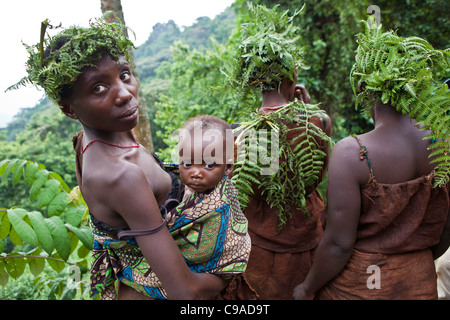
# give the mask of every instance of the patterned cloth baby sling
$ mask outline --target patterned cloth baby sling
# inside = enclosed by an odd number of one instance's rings
[[[237,196],[237,191],[229,179],[224,177],[215,189],[208,194],[200,193],[194,193],[186,200],[167,213],[165,218],[167,226],[178,246],[189,268],[194,272],[205,272],[214,274],[224,278],[229,278],[243,274],[246,269],[251,247],[250,238],[247,231],[248,223],[240,208]],[[140,292],[155,299],[167,299],[167,294],[163,288],[161,283],[143,256],[134,237],[126,238],[120,238],[98,227],[98,223],[94,223],[91,217],[91,227],[95,237],[93,252],[94,261],[91,270],[91,292],[93,296],[100,293],[102,299],[115,299],[115,281],[118,280]]]

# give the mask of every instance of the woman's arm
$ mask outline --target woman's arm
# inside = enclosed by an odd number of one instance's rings
[[[361,166],[356,141],[350,138],[346,138],[335,145],[331,154],[328,172],[328,209],[326,229],[323,237],[316,251],[312,267],[304,281],[294,289],[294,298],[299,299],[312,299],[318,290],[343,270],[351,254],[356,237],[357,228],[360,211],[360,188],[361,180],[368,176],[367,162],[364,169]],[[366,169],[367,175],[363,170]]]
[[[225,286],[226,282],[217,276],[204,273],[198,274],[191,271],[188,267],[179,249],[167,228],[162,228],[158,233],[135,237],[144,256],[162,283],[170,299],[209,299],[218,294]],[[128,163],[118,175],[117,184],[110,192],[109,200],[113,209],[122,216],[131,230],[139,230],[155,228],[163,222],[157,202],[142,170],[137,166]]]

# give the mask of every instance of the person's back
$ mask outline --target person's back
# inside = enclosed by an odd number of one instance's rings
[[[295,287],[294,294],[297,299],[385,299],[437,299],[434,259],[442,253],[442,247],[448,247],[449,209],[449,171],[446,165],[448,150],[448,93],[444,87],[435,81],[435,74],[447,65],[443,51],[435,50],[423,39],[417,37],[405,38],[397,36],[393,31],[383,33],[380,28],[367,28],[366,32],[358,34],[358,46],[354,65],[349,76],[355,93],[359,90],[356,99],[357,106],[361,105],[372,112],[375,128],[368,133],[343,139],[335,145],[330,157],[328,176],[328,204],[326,229],[315,255],[315,261],[304,282]],[[430,130],[422,132],[416,123]]]
[[[403,115],[395,110],[391,105],[380,105],[375,109],[376,115],[376,126],[374,130],[364,134],[357,136],[360,141],[366,148],[369,164],[365,161],[359,161],[359,157],[349,157],[348,160],[358,173],[357,177],[363,186],[364,182],[368,182],[368,177],[370,172],[369,165],[375,175],[378,182],[388,184],[394,184],[416,179],[421,176],[430,174],[433,170],[434,166],[430,161],[428,148],[432,141],[428,139],[422,139],[431,133],[427,130],[419,130],[414,121],[409,118],[408,115]],[[358,144],[356,140],[349,136],[336,144],[337,151],[344,145],[351,152],[356,153],[358,150]]]
[[[409,117],[398,112],[391,106],[379,104],[375,108],[375,129],[368,133],[343,139],[334,146],[329,169],[329,206],[333,214],[330,218],[329,224],[345,235],[340,235],[337,243],[347,252],[345,243],[350,240],[353,248],[346,268],[318,292],[317,299],[436,299],[436,278],[432,253],[429,248],[438,244],[449,210],[449,187],[433,188],[434,165],[430,164],[428,147],[432,142],[424,137],[431,132],[420,131]],[[371,290],[367,284],[369,266],[380,268],[382,277],[374,280],[384,290]],[[338,227],[334,216],[344,212],[348,213],[341,217],[343,225],[356,227],[353,231]]]

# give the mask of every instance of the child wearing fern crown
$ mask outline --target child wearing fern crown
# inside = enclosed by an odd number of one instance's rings
[[[95,19],[88,28],[74,27],[66,29],[49,39],[44,37],[47,20],[43,25],[41,44],[29,46],[28,75],[20,84],[30,82],[43,88],[48,96],[58,104],[65,115],[80,122],[83,128],[82,134],[75,137],[74,146],[77,153],[77,177],[81,191],[90,211],[90,224],[94,235],[93,262],[91,270],[91,294],[100,294],[102,299],[127,299],[138,300],[159,298],[180,299],[205,299],[214,297],[226,286],[226,280],[206,272],[197,272],[190,269],[168,229],[160,208],[171,196],[176,197],[179,187],[178,180],[165,171],[158,159],[139,144],[131,131],[137,125],[139,103],[138,98],[138,84],[131,71],[128,50],[133,46],[126,36],[120,23],[108,23],[103,19]],[[165,289],[163,294],[155,288],[154,282]],[[116,298],[116,285],[118,281],[118,294]]]
[[[369,28],[366,22],[366,30],[357,37],[358,47],[350,78],[356,97],[357,107],[364,101],[373,118],[375,129],[364,134],[344,138],[335,145],[330,157],[328,180],[328,209],[326,230],[315,255],[314,263],[304,282],[295,288],[295,297],[299,299],[422,299],[437,299],[435,261],[448,247],[450,242],[449,195],[449,124],[450,95],[448,90],[436,76],[448,70],[450,51],[435,50],[426,40],[417,37],[403,38],[392,31],[383,32],[381,28]]]
[[[331,119],[315,105],[310,105],[310,98],[304,85],[297,85],[297,71],[304,67],[302,50],[297,41],[299,33],[292,20],[299,12],[290,17],[287,12],[279,12],[276,5],[273,9],[248,3],[251,21],[243,24],[236,58],[229,71],[229,82],[242,93],[242,97],[246,97],[250,92],[259,95],[262,99],[260,109],[250,117],[256,120],[241,123],[236,129],[236,147],[238,156],[233,174],[233,180],[239,192],[242,207],[249,222],[249,231],[252,241],[252,250],[244,278],[258,294],[260,299],[293,299],[293,289],[306,275],[312,262],[313,253],[321,237],[323,231],[321,218],[324,203],[316,187],[321,181],[326,169],[327,153],[331,143]],[[265,170],[264,159],[251,160],[250,153],[256,146],[249,140],[247,132],[267,130],[269,136],[267,146],[279,143],[279,147],[269,156],[278,166],[277,170]],[[243,161],[239,159],[240,150],[245,150],[247,160]],[[257,148],[264,148],[263,141],[259,140]],[[303,165],[307,162],[314,164],[310,166]]]

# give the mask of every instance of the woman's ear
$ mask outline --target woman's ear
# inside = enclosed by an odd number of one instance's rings
[[[77,115],[71,106],[71,104],[69,100],[67,99],[66,99],[59,101],[59,103],[58,103],[62,112],[68,117],[75,120],[78,120],[78,116]]]
[[[226,169],[224,175],[228,177],[230,177],[230,176],[233,171],[234,167],[233,163],[227,163],[226,165]]]

